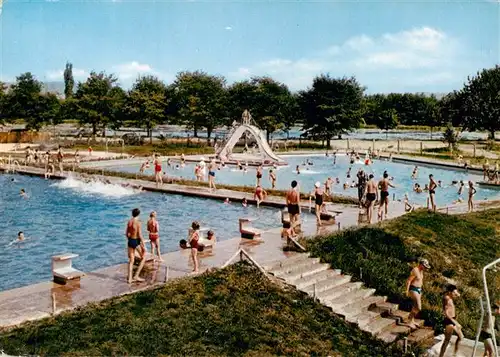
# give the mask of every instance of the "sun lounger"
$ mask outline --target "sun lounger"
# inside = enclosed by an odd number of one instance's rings
[[[53,278],[54,282],[62,284],[66,284],[70,280],[78,280],[85,275],[83,272],[73,268],[72,265],[72,259],[78,257],[78,254],[67,253],[62,255],[52,256],[52,270]]]

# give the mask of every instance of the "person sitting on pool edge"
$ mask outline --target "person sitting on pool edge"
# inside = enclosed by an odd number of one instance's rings
[[[207,237],[205,238],[201,237],[198,239],[197,250],[202,253],[205,249],[213,248],[215,245],[216,241],[216,237],[214,231],[210,230],[207,233]],[[191,245],[184,239],[179,240],[179,245],[181,249],[190,249]]]

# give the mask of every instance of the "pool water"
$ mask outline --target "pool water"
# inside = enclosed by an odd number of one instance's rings
[[[436,198],[438,206],[451,204],[458,199],[458,185],[452,185],[452,181],[464,181],[466,185],[462,198],[466,198],[468,180],[479,181],[482,177],[462,171],[458,171],[442,168],[419,166],[417,179],[411,179],[412,172],[415,165],[391,162],[384,160],[376,160],[369,166],[363,164],[363,159],[351,165],[348,157],[344,155],[337,155],[335,166],[332,156],[328,157],[324,155],[308,156],[282,156],[288,162],[288,166],[278,168],[276,188],[281,189],[288,189],[292,180],[298,180],[302,192],[312,191],[317,180],[323,184],[328,177],[339,178],[341,184],[332,187],[334,193],[348,196],[357,197],[357,188],[343,189],[343,184],[357,182],[356,174],[360,168],[369,173],[373,173],[376,180],[381,179],[385,170],[395,179],[391,182],[397,187],[390,189],[390,199],[395,195],[396,199],[403,199],[406,192],[411,202],[425,206],[428,195],[426,192],[420,193],[413,192],[414,183],[419,183],[423,189],[429,182],[429,174],[433,174],[436,182],[441,180],[443,185],[436,190]],[[256,167],[249,167],[246,173],[233,166],[228,166],[216,172],[216,183],[250,186],[256,186]],[[168,175],[190,179],[194,179],[194,164],[188,164],[183,168],[168,167],[164,162],[164,169]],[[476,186],[477,193],[474,200],[481,200],[498,198],[500,191],[480,187]],[[132,172],[138,173],[140,165],[135,165],[110,166],[103,169],[110,171]],[[265,168],[262,180],[264,188],[271,188],[268,174],[269,168]],[[313,165],[303,165],[307,159],[313,162]],[[351,177],[347,179],[347,171],[351,168]],[[300,174],[296,173],[296,165],[300,166]],[[144,173],[152,174],[152,167]]]
[[[238,218],[248,216],[259,219],[253,224],[258,228],[267,229],[280,226],[280,215],[277,209],[249,207],[245,208],[236,203],[226,204],[212,200],[137,191],[132,189],[115,185],[89,184],[72,179],[61,181],[48,181],[38,178],[16,175],[0,175],[0,210],[1,214],[0,227],[0,258],[2,262],[2,268],[0,272],[0,290],[5,290],[41,281],[51,280],[51,256],[67,252],[77,253],[81,256],[75,260],[75,266],[84,271],[91,271],[99,268],[126,262],[126,240],[124,235],[125,225],[133,208],[137,207],[141,209],[141,220],[145,224],[152,210],[157,211],[160,228],[161,253],[179,249],[178,241],[187,237],[187,230],[193,220],[198,220],[202,227],[208,227],[214,230],[219,241],[239,236]],[[18,231],[23,231],[27,240],[22,243],[15,243]],[[18,194],[23,187],[30,198],[24,199]],[[147,238],[147,232],[143,229],[143,235]]]

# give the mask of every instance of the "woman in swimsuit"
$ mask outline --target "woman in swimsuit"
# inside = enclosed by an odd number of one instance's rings
[[[162,169],[161,162],[158,155],[156,153],[154,162],[155,178],[157,186],[159,186],[163,184],[162,175]]]
[[[198,272],[199,266],[197,255],[198,249],[199,233],[200,225],[198,222],[194,221],[191,226],[189,240],[191,251],[191,257],[193,262],[194,268],[193,272],[196,273]]]
[[[147,229],[149,233],[149,238],[151,246],[151,254],[155,255],[154,254],[155,252],[155,248],[156,246],[157,258],[158,256],[158,261],[164,261],[161,257],[160,249],[159,230],[159,224],[156,218],[157,216],[156,212],[154,211],[150,213],[150,218],[147,223]]]
[[[468,201],[468,211],[471,212],[473,211],[474,206],[473,201],[473,197],[477,191],[475,189],[472,181],[469,181],[468,184],[469,184]]]
[[[256,175],[257,183],[256,181],[256,186],[260,186],[261,185],[262,171],[262,165],[259,165],[257,169]]]
[[[321,212],[324,206],[323,197],[323,190],[321,189],[321,185],[319,181],[315,183],[314,195],[315,201],[315,213],[317,221],[317,225],[319,226],[323,225],[321,223]]]

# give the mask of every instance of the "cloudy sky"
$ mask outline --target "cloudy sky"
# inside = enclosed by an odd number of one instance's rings
[[[500,63],[500,2],[472,0],[460,2],[448,0],[390,1],[318,1],[300,0],[278,1],[241,0],[223,1],[159,1],[4,0],[0,19],[1,37],[0,80],[11,81],[21,72],[32,71],[40,80],[49,81],[61,80],[65,61],[73,62],[76,80],[83,80],[91,70],[115,73],[127,88],[139,74],[154,74],[170,82],[178,71],[199,69],[210,73],[224,75],[229,83],[256,75],[267,75],[284,82],[295,90],[307,88],[316,74],[329,73],[334,76],[355,75],[370,92],[444,92],[459,88],[467,77],[480,69]]]

